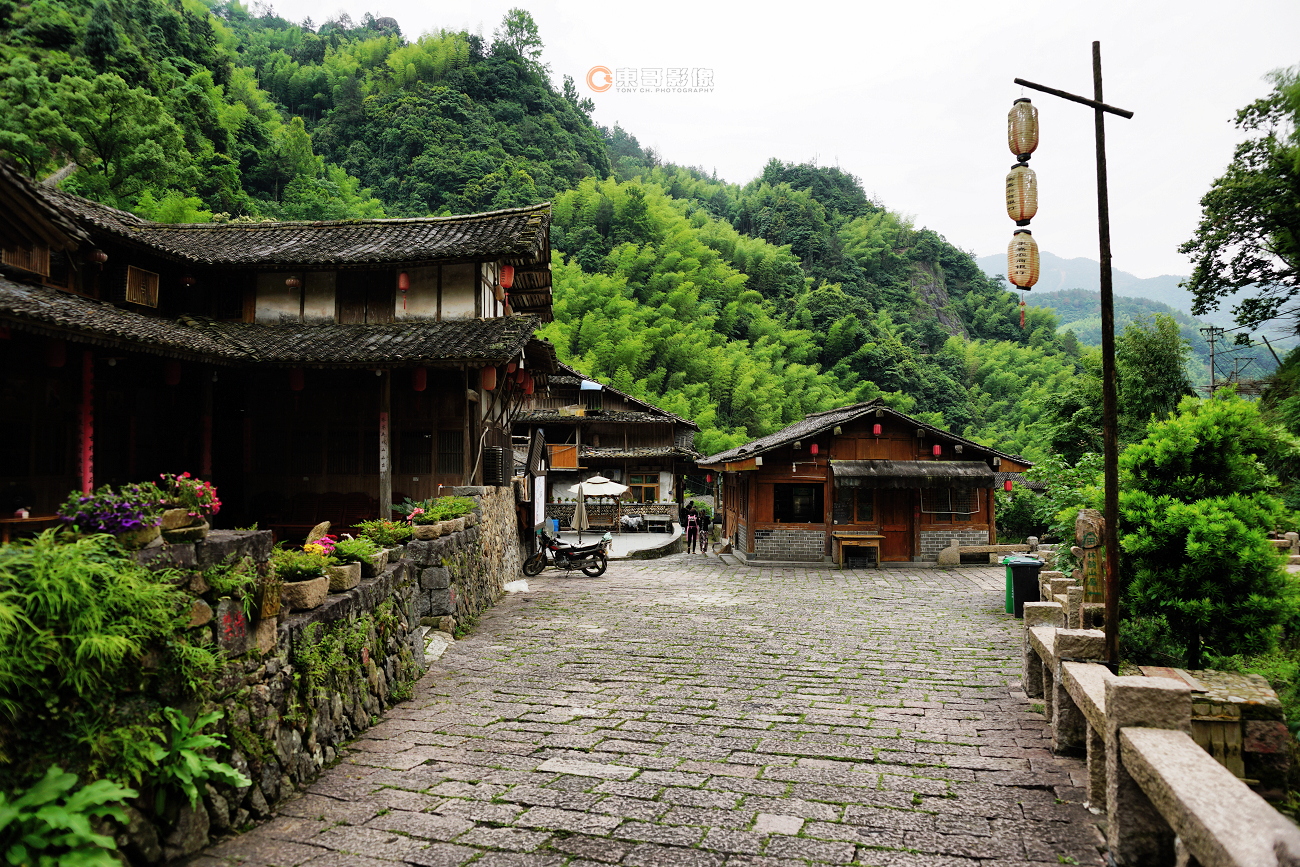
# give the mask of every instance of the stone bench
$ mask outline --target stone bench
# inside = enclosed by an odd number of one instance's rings
[[[1014,553],[1028,553],[1035,549],[1030,544],[1008,545],[964,545],[952,544],[940,550],[938,557],[938,566],[957,566],[961,565],[963,555],[989,555],[991,562],[996,562],[996,558],[1003,555]]]

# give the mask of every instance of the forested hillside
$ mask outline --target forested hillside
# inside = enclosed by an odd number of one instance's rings
[[[490,38],[445,30],[408,38],[391,17],[293,23],[229,0],[0,1],[0,149],[37,177],[59,172],[62,187],[159,220],[334,219],[475,211],[552,200],[557,320],[546,331],[566,361],[701,423],[700,449],[711,452],[762,435],[812,412],[883,394],[898,408],[1032,458],[1045,454],[1053,401],[1082,371],[1078,347],[1061,341],[1052,312],[1029,306],[1022,329],[1016,298],[934,230],[917,227],[865,194],[858,178],[838,168],[771,162],[744,186],[664,162],[625,129],[597,127],[570,77],[553,86],[539,33],[526,11],[512,10]]]

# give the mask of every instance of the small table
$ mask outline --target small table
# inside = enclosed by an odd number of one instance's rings
[[[832,532],[832,538],[839,542],[840,553],[839,562],[840,567],[843,568],[846,557],[845,549],[851,547],[874,549],[876,568],[880,568],[880,543],[885,537],[879,534],[866,534],[843,532]]]
[[[25,518],[8,517],[4,518],[0,518],[0,544],[8,544],[11,540],[12,525],[19,525],[33,523],[53,523],[59,520],[57,515],[49,516],[33,516]]]
[[[649,513],[642,516],[647,523],[647,532],[655,532],[657,527],[659,532],[670,533],[671,520],[669,515]]]

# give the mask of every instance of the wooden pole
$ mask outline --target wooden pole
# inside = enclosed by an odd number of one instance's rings
[[[1118,435],[1113,291],[1109,223],[1108,187],[1103,107],[1094,108],[1096,145],[1103,369],[1104,495],[1104,537],[1106,568],[1106,598],[1105,629],[1107,661],[1113,673],[1117,673],[1119,664],[1118,637],[1119,557],[1118,532]],[[1103,103],[1103,94],[1100,41],[1093,41],[1092,47],[1094,98],[1097,103]]]
[[[392,520],[392,484],[390,434],[391,371],[384,371],[381,376],[379,424],[379,516],[381,520]]]
[[[213,385],[209,374],[202,388],[201,430],[202,437],[200,475],[207,480],[211,480],[212,472],[213,422]]]
[[[93,410],[94,358],[92,350],[84,350],[83,355],[82,386],[82,394],[79,431],[80,435],[80,471],[82,492],[87,495],[91,494],[94,486],[93,467]]]

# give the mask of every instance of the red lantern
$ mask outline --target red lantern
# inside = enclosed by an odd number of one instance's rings
[[[500,284],[502,288],[509,289],[512,287],[514,274],[514,267],[509,265],[502,265],[500,272]]]
[[[427,369],[422,368],[416,368],[413,372],[413,387],[416,392],[423,392],[427,386]]]
[[[872,431],[874,436],[880,436],[882,432],[882,425],[877,423],[873,425]]]
[[[942,448],[940,444],[935,444],[932,449],[932,454],[936,457],[940,457],[942,453]]]
[[[289,373],[289,382],[291,390],[296,391],[302,391],[305,385],[305,375],[303,369],[292,369]]]
[[[497,371],[495,367],[491,366],[486,366],[481,369],[481,380],[483,389],[487,391],[493,391],[497,384]]]
[[[814,456],[818,455],[819,449],[818,444],[814,443],[810,445],[810,453]]]
[[[712,474],[707,474],[706,477],[706,482],[710,484],[714,483],[713,482],[713,478]]]
[[[532,377],[530,376],[525,380],[524,393],[527,395],[533,395],[535,388],[535,383]]]
[[[397,284],[399,289],[404,292],[410,289],[410,280],[407,272],[401,272],[398,276],[398,282]]]
[[[302,284],[301,279],[296,276],[291,276],[285,279],[285,286],[292,290],[296,290],[300,288]]]
[[[517,363],[511,362],[507,364],[506,370],[507,374],[513,374],[517,368]]]
[[[1004,491],[1008,492],[1012,492],[1013,484],[1012,480],[1008,479],[1004,481]]]
[[[86,258],[89,262],[97,265],[101,271],[108,258],[107,253],[101,250],[96,249],[88,253]]]
[[[180,383],[182,372],[180,362],[173,360],[168,360],[164,366],[164,381],[167,386],[175,386]]]
[[[514,381],[518,384],[522,385],[525,381],[527,375],[527,371],[520,369],[514,372]]]

